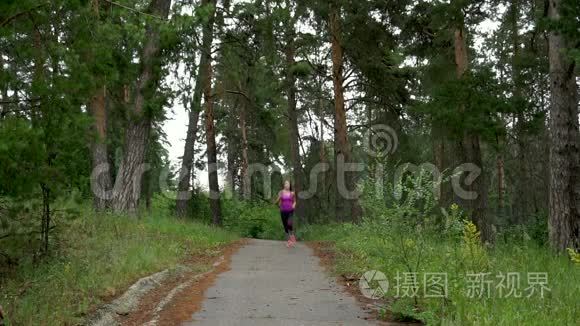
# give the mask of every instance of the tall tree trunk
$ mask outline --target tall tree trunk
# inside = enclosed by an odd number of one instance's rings
[[[1,86],[0,94],[1,96],[1,100],[5,102],[0,104],[0,120],[4,118],[10,106],[9,105],[8,87],[9,87],[7,83],[3,83],[5,84]],[[0,71],[4,69],[4,59],[2,55],[0,55]]]
[[[318,108],[319,112],[318,112],[320,120],[319,127],[320,125],[319,138],[320,145],[319,154],[319,163],[324,164],[328,163],[326,155],[326,149],[324,135],[324,125],[325,119],[324,114],[324,110],[323,93],[324,95],[323,86],[324,82],[321,80],[319,84],[320,93],[319,98]],[[327,180],[327,176],[328,172],[324,171],[320,175],[318,183],[318,199],[319,211],[316,217],[318,223],[322,223],[323,212],[327,212],[329,208],[328,196],[326,194]]]
[[[319,133],[319,140],[321,144],[319,154],[319,162],[326,162],[326,152],[324,144],[325,144],[324,135],[324,122],[325,117],[324,110],[324,92],[323,88],[324,82],[321,76],[318,85],[319,94],[318,105],[318,115],[320,120],[319,127],[320,128]]]
[[[498,194],[498,206],[500,214],[503,214],[503,212],[505,205],[505,178],[504,161],[503,156],[500,152],[496,157],[497,169]]]
[[[528,149],[526,136],[525,125],[524,107],[517,107],[515,129],[517,150],[516,157],[518,169],[516,172],[517,176],[515,179],[514,204],[515,208],[514,213],[515,222],[519,224],[524,224],[529,216],[531,203],[530,198],[530,192],[532,191],[529,187],[530,183],[528,167],[527,154]],[[515,105],[523,105],[524,101],[522,94],[522,84],[520,66],[520,41],[518,21],[519,21],[519,4],[520,0],[512,0],[510,10],[510,21],[512,32],[512,43],[513,55],[511,64],[513,85],[513,96]]]
[[[250,165],[249,158],[248,123],[248,114],[255,104],[254,101],[253,82],[252,77],[254,73],[254,63],[250,57],[249,59],[246,63],[247,67],[247,72],[246,79],[243,85],[239,83],[238,87],[241,92],[245,94],[244,98],[240,106],[239,119],[239,125],[241,140],[242,158],[240,171],[241,177],[241,185],[242,197],[248,201],[252,195],[252,175],[250,175],[249,166]]]
[[[115,193],[113,201],[113,208],[117,211],[123,211],[135,216],[137,212],[142,182],[142,176],[145,171],[144,161],[146,154],[152,121],[150,115],[144,111],[145,100],[150,96],[146,92],[156,88],[159,78],[156,67],[159,63],[157,59],[160,51],[159,27],[148,24],[146,28],[145,42],[140,59],[140,72],[136,87],[134,103],[129,114],[124,140],[124,153],[115,184]],[[153,0],[149,8],[150,13],[164,19],[168,17],[171,0]],[[160,23],[156,20],[153,24]]]
[[[110,190],[112,186],[112,181],[110,171],[108,167],[107,123],[106,90],[106,86],[100,86],[91,99],[89,105],[89,110],[94,120],[93,125],[96,136],[92,143],[91,149],[92,155],[92,163],[93,173],[99,173],[95,176],[95,180],[91,180],[94,198],[93,205],[96,211],[102,211],[109,207],[109,199],[106,192]]]
[[[236,183],[238,172],[238,166],[236,160],[238,153],[234,143],[233,137],[228,137],[227,140],[227,186],[231,195],[234,196],[236,192]],[[236,120],[231,116],[228,121],[228,130],[237,130],[237,123],[234,128],[233,124]]]
[[[112,188],[112,181],[110,169],[108,162],[107,127],[107,122],[106,87],[104,81],[103,76],[94,76],[97,83],[94,93],[89,102],[88,109],[93,118],[93,130],[96,134],[92,141],[91,146],[92,165],[93,173],[99,173],[95,175],[91,174],[91,187],[93,191],[93,206],[96,211],[102,211],[108,208],[110,203],[107,193]],[[101,4],[100,0],[91,0],[92,15],[95,23],[100,24],[100,8]],[[95,57],[94,49],[89,49],[86,55],[86,61],[94,64],[99,59]]]
[[[297,116],[296,80],[292,69],[295,64],[295,25],[296,19],[290,12],[290,21],[286,33],[286,45],[285,49],[286,69],[287,110],[288,120],[288,125],[290,137],[290,150],[294,181],[294,190],[297,195],[302,191],[305,180],[302,165],[302,161],[300,153],[300,143]],[[297,200],[296,215],[303,218],[305,211],[305,206],[303,200]],[[286,7],[291,8],[290,1],[286,0]]]
[[[353,191],[354,183],[354,178],[351,172],[339,175],[338,171],[344,171],[344,163],[351,163],[351,147],[348,139],[346,115],[343,84],[344,80],[343,71],[343,66],[344,62],[342,45],[340,8],[332,6],[329,17],[333,73],[335,115],[334,117],[336,166],[337,178],[344,178],[344,184],[348,191]],[[360,217],[362,213],[360,206],[357,199],[349,199],[341,198],[339,181],[336,185],[335,212],[337,220],[348,221],[357,221]]]
[[[50,208],[51,197],[50,188],[46,184],[42,183],[41,185],[42,195],[43,209],[41,226],[42,246],[42,251],[44,254],[48,253],[49,247],[49,238],[51,219],[51,206]]]
[[[53,143],[50,138],[51,136],[49,128],[51,116],[47,107],[41,99],[38,103],[38,109],[33,111],[31,120],[33,128],[44,128],[45,136],[44,140],[47,153],[46,165],[41,168],[50,168],[51,164],[52,150]],[[49,247],[49,236],[51,220],[51,210],[50,206],[51,200],[51,190],[47,182],[41,181],[40,186],[42,193],[42,203],[43,209],[41,221],[41,253],[47,254]],[[33,41],[34,51],[34,64],[33,85],[42,85],[47,83],[44,64],[45,64],[41,35],[39,29],[35,28]],[[40,97],[37,93],[33,91],[33,97]]]
[[[486,218],[487,194],[487,186],[480,145],[479,135],[475,134],[468,126],[468,130],[464,130],[462,140],[461,138],[459,149],[462,153],[463,163],[471,163],[481,169],[481,174],[468,186],[466,190],[476,193],[476,198],[471,200],[460,200],[470,213],[473,220],[479,229],[483,240],[488,241],[492,241],[492,230],[490,221]],[[464,75],[468,70],[468,62],[467,45],[465,32],[465,28],[462,24],[454,30],[454,48],[457,79],[462,79]],[[460,104],[459,111],[464,113],[466,109],[465,104]]]
[[[212,73],[211,50],[211,45],[213,42],[213,26],[214,28],[216,0],[203,0],[204,4],[213,6],[208,20],[204,28],[203,39],[204,37],[204,44],[210,44],[210,48],[204,49],[203,54],[205,57],[205,65],[200,67],[204,76],[203,83],[204,106],[207,152],[208,180],[210,196],[209,200],[212,213],[212,222],[216,225],[221,225],[221,207],[217,163],[217,151],[215,130],[214,121],[214,105],[212,95]]]
[[[206,64],[207,57],[203,55],[200,58],[200,63],[195,83],[193,96],[188,117],[188,127],[185,142],[184,151],[180,173],[178,187],[178,196],[176,200],[176,213],[178,217],[186,217],[188,210],[188,204],[191,196],[190,189],[193,171],[195,148],[195,141],[197,134],[199,122],[199,118],[201,107],[203,76],[201,69]],[[203,51],[211,51],[211,43],[206,44],[207,41],[204,36],[202,47]]]
[[[153,180],[152,171],[146,171],[144,175],[143,189],[143,193],[145,196],[145,207],[147,212],[150,213],[151,211],[152,205],[152,199],[154,190],[153,187]]]
[[[578,139],[579,135],[577,86],[575,72],[575,63],[564,51],[575,46],[558,31],[552,30],[549,34],[549,53],[551,94],[550,117],[550,132],[551,136],[550,159],[549,236],[552,247],[557,250],[562,251],[569,247],[580,247],[580,216],[577,205],[579,197],[577,191],[579,170],[579,148]],[[557,22],[561,19],[560,12],[561,0],[549,0],[549,7],[548,14],[551,21]]]

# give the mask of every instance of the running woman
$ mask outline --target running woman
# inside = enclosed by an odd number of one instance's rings
[[[281,216],[282,221],[286,235],[287,243],[287,247],[295,246],[296,240],[293,229],[293,221],[292,216],[296,206],[296,198],[295,194],[292,190],[291,182],[287,180],[284,182],[283,189],[279,193],[276,202],[279,205]]]

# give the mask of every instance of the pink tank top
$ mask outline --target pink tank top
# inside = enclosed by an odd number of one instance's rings
[[[294,196],[292,192],[288,192],[282,191],[280,195],[280,210],[283,212],[289,212],[293,211],[293,205],[294,201],[293,196]]]

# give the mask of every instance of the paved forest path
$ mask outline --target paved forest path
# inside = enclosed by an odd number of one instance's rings
[[[375,321],[364,319],[370,317],[368,313],[330,277],[324,272],[312,250],[300,241],[294,248],[286,248],[282,241],[255,240],[250,241],[231,257],[231,269],[219,275],[214,283],[206,292],[201,309],[193,315],[193,320],[184,324],[189,326],[202,325],[214,326],[239,325],[243,326],[280,325],[288,326],[315,325],[376,325]]]

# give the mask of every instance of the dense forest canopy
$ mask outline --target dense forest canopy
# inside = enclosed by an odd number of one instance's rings
[[[304,222],[359,221],[367,215],[355,190],[370,182],[385,189],[381,198],[387,203],[394,200],[399,184],[424,170],[431,174],[440,208],[457,203],[476,224],[486,242],[493,243],[498,231],[516,225],[539,227],[557,252],[580,245],[578,112],[578,62],[580,58],[580,4],[574,0],[403,1],[283,0],[230,1],[110,0],[26,1],[2,1],[0,14],[0,238],[22,233],[35,237],[47,252],[55,217],[66,213],[54,208],[61,201],[92,199],[95,211],[113,210],[138,217],[157,193],[175,200],[175,215],[194,219],[200,201],[210,201],[212,223],[222,224],[221,199],[232,196],[249,201],[272,200],[284,179],[291,179],[299,197],[297,214]],[[187,128],[179,166],[171,166],[164,122],[177,110],[184,108]],[[207,168],[207,175],[196,173]]]

